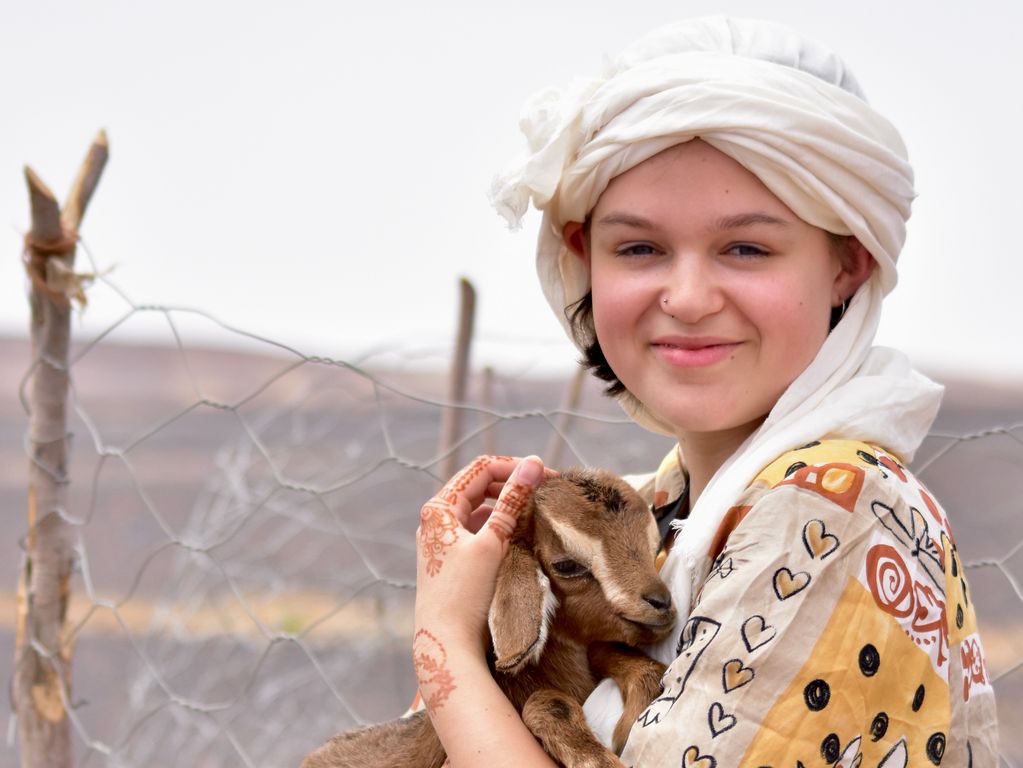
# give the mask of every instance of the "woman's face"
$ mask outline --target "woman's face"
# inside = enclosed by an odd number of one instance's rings
[[[609,364],[626,388],[657,416],[675,426],[678,435],[731,430],[753,431],[787,387],[812,361],[828,334],[830,309],[856,290],[827,233],[800,220],[750,172],[706,143],[696,140],[668,149],[613,179],[592,211],[588,239],[576,233],[575,244],[590,265],[595,333]],[[565,230],[571,244],[572,225]]]

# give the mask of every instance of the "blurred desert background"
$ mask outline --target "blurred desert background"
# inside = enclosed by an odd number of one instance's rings
[[[73,693],[76,751],[81,765],[213,766],[297,764],[302,754],[339,729],[396,716],[412,698],[413,679],[409,656],[414,555],[411,543],[420,503],[434,490],[439,474],[437,443],[447,377],[407,355],[368,357],[357,366],[297,355],[264,343],[242,351],[189,343],[143,347],[114,332],[74,347],[71,480],[67,513],[74,523],[79,559],[71,621],[76,636]],[[1023,740],[1014,725],[1023,702],[1023,542],[1023,386],[947,378],[944,406],[914,465],[951,517],[979,613],[990,675],[996,678],[1006,765],[1023,760]],[[498,373],[474,376],[463,418],[462,461],[483,451],[546,453],[561,429],[560,465],[588,463],[627,472],[653,468],[670,444],[635,427],[588,382],[574,418],[559,415],[567,383],[561,379]],[[7,520],[0,532],[0,668],[10,670],[20,545],[25,533],[27,459],[23,444],[27,420],[17,389],[31,363],[26,340],[0,337],[0,498]],[[0,749],[0,767],[18,764],[10,744]],[[0,702],[0,722],[10,722],[7,697]]]

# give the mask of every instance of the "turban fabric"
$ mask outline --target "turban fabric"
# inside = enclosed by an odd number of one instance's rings
[[[584,221],[611,179],[675,144],[699,138],[743,165],[801,219],[831,233],[856,236],[879,265],[867,286],[859,291],[842,323],[826,344],[828,363],[815,367],[822,376],[837,364],[841,376],[863,363],[879,321],[881,300],[897,283],[896,261],[903,245],[913,195],[913,176],[902,140],[893,125],[867,103],[855,79],[836,55],[779,24],[754,20],[709,18],[684,21],[660,28],[625,49],[599,77],[540,92],[527,103],[520,124],[529,144],[526,154],[495,179],[491,194],[495,206],[512,224],[519,221],[531,203],[543,213],[537,250],[537,268],[544,294],[561,323],[580,347],[585,345],[572,335],[565,310],[590,290],[587,266],[562,243],[561,230],[568,221]],[[625,392],[621,404],[639,423],[654,431],[672,435],[673,430]],[[824,382],[819,376],[801,389],[819,391]]]
[[[561,228],[569,221],[583,221],[611,179],[668,147],[699,137],[748,169],[804,221],[833,233],[856,236],[878,262],[883,292],[891,291],[896,281],[895,261],[902,246],[913,193],[913,180],[904,145],[894,127],[867,104],[856,83],[838,58],[778,25],[740,20],[711,19],[671,25],[635,43],[610,65],[605,77],[540,92],[527,105],[520,123],[529,143],[528,155],[495,180],[492,197],[497,208],[513,223],[523,216],[530,200],[545,213],[538,256],[543,286],[556,312],[582,296],[588,286],[581,269],[561,245]]]

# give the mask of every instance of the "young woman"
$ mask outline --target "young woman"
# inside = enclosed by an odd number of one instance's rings
[[[683,621],[670,641],[649,651],[665,663],[664,690],[633,728],[621,760],[635,766],[994,766],[997,759],[996,716],[970,597],[946,514],[906,468],[938,409],[941,388],[911,370],[900,353],[871,346],[883,296],[892,289],[914,189],[904,147],[895,129],[866,103],[853,78],[833,54],[773,23],[705,18],[660,28],[624,51],[600,78],[541,94],[526,109],[527,156],[494,186],[497,207],[515,222],[531,201],[543,214],[537,259],[544,292],[591,367],[639,424],[679,439],[656,473],[636,482],[659,516],[675,518],[662,571]],[[498,565],[522,500],[544,475],[541,461],[480,458],[422,508],[415,634],[421,691],[453,766],[552,765],[491,679],[485,659],[486,617]],[[587,716],[597,732],[608,735],[622,706],[615,685],[605,680],[586,703]]]

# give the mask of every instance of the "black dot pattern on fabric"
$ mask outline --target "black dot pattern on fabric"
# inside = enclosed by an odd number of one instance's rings
[[[926,747],[926,753],[929,760],[935,765],[940,765],[945,750],[946,742],[945,735],[940,732],[936,732],[929,737]]]
[[[831,733],[826,736],[821,745],[821,754],[826,763],[831,764],[837,761],[841,754],[841,747],[839,738],[836,733]]]
[[[915,692],[912,704],[912,709],[914,712],[918,712],[923,703],[925,695],[925,689],[922,684],[918,686]]]
[[[880,665],[880,657],[876,647],[871,644],[867,644],[860,650],[859,657],[859,666],[860,670],[864,676],[870,677],[877,673]]]
[[[806,685],[804,689],[804,700],[808,708],[812,711],[821,711],[826,707],[830,699],[830,688],[827,682],[821,679],[815,679]]]
[[[875,743],[885,736],[888,728],[889,720],[888,715],[882,711],[875,716],[871,724],[870,728],[871,738]]]
[[[955,623],[958,629],[962,629],[964,624],[964,612],[961,604],[957,604],[956,615]]]
[[[864,461],[869,464],[873,466],[877,466],[880,464],[875,457],[861,450],[857,450],[857,455]]]

